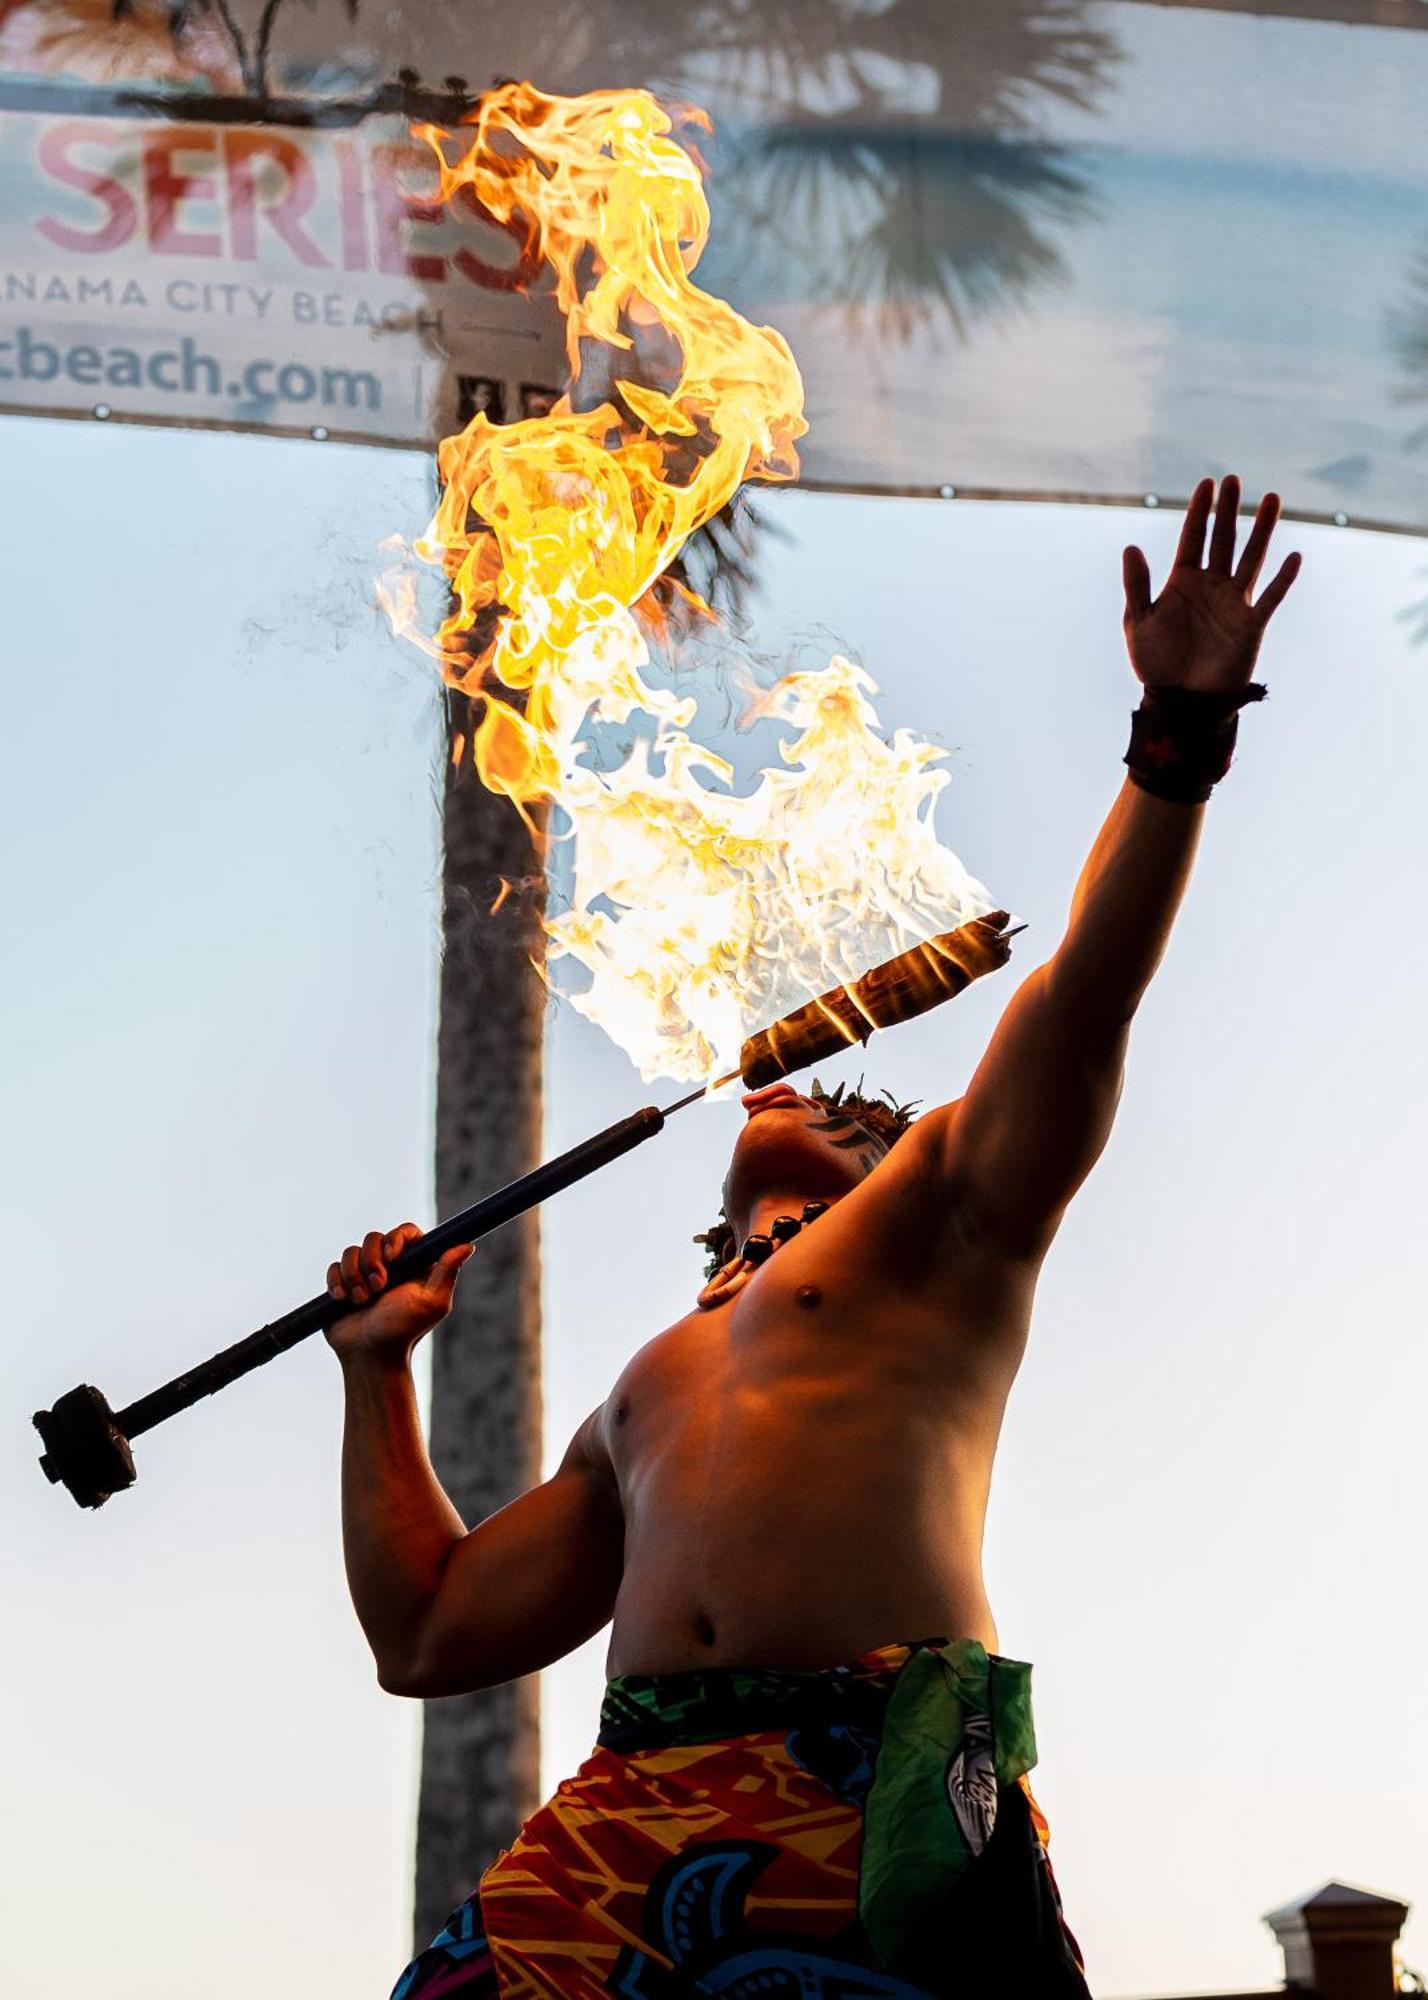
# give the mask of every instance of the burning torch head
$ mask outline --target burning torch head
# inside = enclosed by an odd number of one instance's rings
[[[787,1080],[790,1073],[867,1039],[873,1031],[913,1017],[959,994],[970,982],[1007,962],[1012,931],[1006,911],[992,911],[881,963],[852,983],[831,990],[744,1040],[739,1072],[752,1087],[742,1100],[749,1115],[734,1152],[724,1186],[724,1214],[714,1228],[695,1238],[709,1253],[711,1275],[725,1263],[761,1196],[773,1193],[831,1202],[857,1185],[912,1122],[912,1107],[862,1096],[861,1092],[824,1094],[815,1082],[806,1097]]]
[[[723,1207],[718,1223],[695,1240],[705,1246],[711,1276],[733,1253],[759,1200],[773,1190],[793,1201],[835,1202],[865,1178],[912,1123],[914,1107],[898,1105],[888,1096],[874,1098],[862,1094],[861,1079],[855,1092],[841,1085],[832,1094],[824,1092],[816,1080],[805,1094],[783,1080],[743,1095],[746,1120],[738,1136],[723,1187]]]

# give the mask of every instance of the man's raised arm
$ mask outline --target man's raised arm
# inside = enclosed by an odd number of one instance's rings
[[[1291,554],[1254,605],[1250,601],[1280,509],[1277,494],[1265,495],[1237,566],[1233,564],[1239,481],[1228,475],[1221,483],[1207,560],[1204,540],[1214,502],[1214,481],[1202,480],[1190,502],[1172,571],[1160,596],[1152,601],[1148,565],[1139,547],[1126,548],[1124,630],[1133,668],[1146,690],[1132,733],[1130,772],[1082,871],[1061,947],[1016,992],[960,1105],[933,1115],[959,1212],[973,1237],[1015,1256],[1039,1257],[1107,1139],[1118,1098],[1130,1022],[1164,951],[1189,878],[1209,790],[1228,765],[1239,707],[1263,694],[1250,679],[1264,630],[1300,568],[1299,554]]]

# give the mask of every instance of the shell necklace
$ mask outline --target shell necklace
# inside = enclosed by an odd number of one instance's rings
[[[697,1303],[701,1310],[710,1310],[722,1305],[744,1288],[758,1268],[805,1227],[826,1212],[829,1203],[815,1200],[805,1204],[799,1217],[780,1215],[774,1219],[767,1234],[754,1233],[745,1238],[737,1256],[729,1259],[699,1293]]]

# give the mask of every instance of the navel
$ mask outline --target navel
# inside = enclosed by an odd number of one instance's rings
[[[817,1309],[822,1300],[822,1291],[817,1285],[805,1284],[798,1287],[794,1294],[795,1302],[802,1308],[809,1310]]]
[[[695,1635],[701,1644],[710,1647],[714,1645],[716,1636],[715,1628],[711,1620],[705,1615],[701,1613],[696,1618],[694,1622]]]
[[[625,1424],[629,1411],[628,1400],[622,1399],[616,1407],[614,1414],[614,1420],[617,1426]]]

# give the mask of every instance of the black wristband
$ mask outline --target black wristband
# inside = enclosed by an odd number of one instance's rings
[[[1140,708],[1133,713],[1130,744],[1124,760],[1133,782],[1161,799],[1196,805],[1207,801],[1214,786],[1230,768],[1238,730],[1238,712],[1243,706],[1263,699],[1267,693],[1265,685],[1251,682],[1237,692],[1221,693],[1171,686],[1145,687]]]

